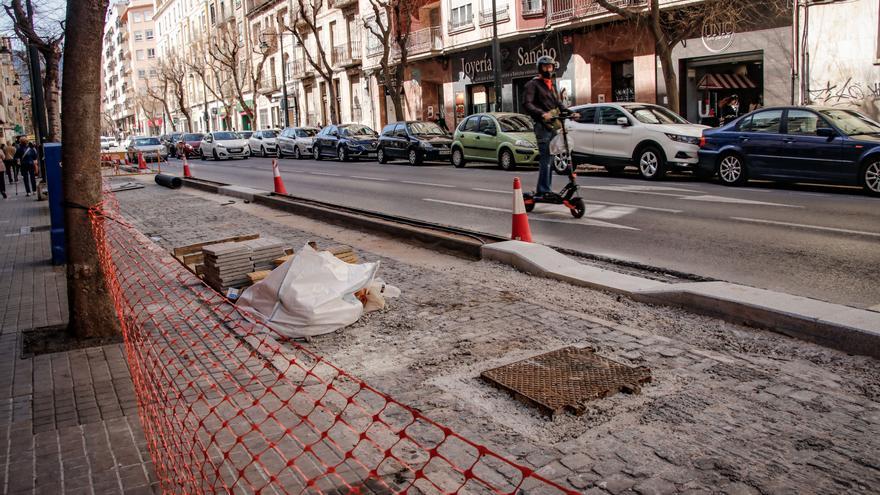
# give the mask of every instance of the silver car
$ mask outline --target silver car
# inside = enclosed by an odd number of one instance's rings
[[[131,138],[126,150],[129,161],[136,163],[138,159],[138,154],[143,154],[145,161],[165,161],[167,158],[167,148],[161,142],[158,137],[151,137],[142,136]]]
[[[251,151],[254,156],[260,156],[264,157],[269,156],[274,156],[277,154],[276,145],[277,132],[274,130],[261,130],[259,131],[253,132],[248,141]]]
[[[239,133],[228,131],[218,131],[205,134],[200,144],[200,155],[203,160],[210,157],[215,160],[240,158],[245,159],[250,156],[250,148],[247,141]]]
[[[312,147],[315,137],[320,130],[312,127],[287,127],[277,136],[277,157],[282,158],[287,155],[291,155],[298,159],[303,157],[312,155]]]

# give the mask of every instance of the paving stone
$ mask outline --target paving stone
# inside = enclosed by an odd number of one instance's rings
[[[559,459],[563,464],[570,469],[578,472],[588,470],[591,465],[596,462],[589,456],[585,454],[572,454]]]
[[[651,478],[640,482],[634,487],[634,490],[641,495],[670,495],[676,493],[676,486],[668,481],[658,478]]]
[[[618,495],[628,490],[634,486],[636,482],[634,479],[622,474],[616,474],[612,476],[601,480],[596,484],[600,487],[603,488],[614,495]]]

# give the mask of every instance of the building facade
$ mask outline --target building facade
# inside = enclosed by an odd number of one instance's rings
[[[13,46],[11,38],[1,38],[0,43],[0,129],[3,142],[10,142],[18,135],[24,134],[27,128],[26,123],[30,121],[26,119],[25,108],[23,104],[20,79],[17,72],[14,59]]]

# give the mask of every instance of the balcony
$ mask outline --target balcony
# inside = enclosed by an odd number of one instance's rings
[[[408,52],[408,56],[414,56],[427,53],[440,52],[443,48],[442,30],[440,26],[435,26],[415,31],[410,34],[407,45]],[[392,53],[394,57],[399,57],[399,50],[395,44]]]
[[[305,60],[295,60],[291,62],[291,74],[294,79],[302,79],[312,77],[314,74],[314,68]]]
[[[448,32],[452,33],[466,30],[473,27],[473,16],[471,16],[466,18],[455,21],[451,19],[448,23]]]
[[[560,23],[575,20],[581,20],[585,18],[608,12],[594,0],[548,0],[548,8],[549,6],[548,18],[550,23]],[[610,3],[623,7],[628,7],[644,5],[647,0],[614,0]]]
[[[506,21],[510,19],[510,12],[509,5],[496,5],[496,17],[498,22]],[[492,24],[493,18],[493,13],[490,6],[480,11],[480,25]]]
[[[521,0],[522,4],[522,17],[536,17],[543,16],[545,12],[544,0]]]
[[[358,2],[357,0],[329,0],[330,8],[336,8],[341,9],[349,7],[356,6]]]
[[[264,75],[261,79],[260,87],[258,88],[258,92],[262,94],[267,95],[275,92],[280,89],[278,82],[277,76],[273,75],[272,76]]]
[[[246,15],[250,16],[252,14],[260,10],[264,7],[271,4],[279,2],[277,0],[246,0]]]
[[[361,64],[362,59],[360,38],[355,38],[348,44],[338,45],[333,48],[332,55],[332,65],[339,67],[347,67]]]

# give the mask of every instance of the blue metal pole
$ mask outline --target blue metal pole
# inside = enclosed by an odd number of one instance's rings
[[[50,234],[52,261],[54,265],[66,264],[66,246],[64,218],[62,184],[61,155],[62,144],[58,143],[45,143],[44,150],[46,173],[45,178],[48,186],[48,190],[51,227]]]

